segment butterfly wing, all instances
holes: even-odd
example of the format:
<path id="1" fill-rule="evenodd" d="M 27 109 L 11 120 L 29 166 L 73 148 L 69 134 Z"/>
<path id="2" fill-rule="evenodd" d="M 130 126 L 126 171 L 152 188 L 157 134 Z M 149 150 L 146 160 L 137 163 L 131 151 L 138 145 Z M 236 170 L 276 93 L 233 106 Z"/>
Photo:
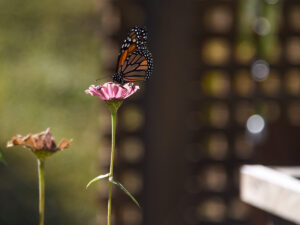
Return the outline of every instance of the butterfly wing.
<path id="1" fill-rule="evenodd" d="M 152 54 L 147 50 L 138 50 L 134 52 L 130 54 L 130 55 L 124 62 L 120 68 L 117 74 L 121 74 L 124 82 L 130 82 L 143 81 L 147 80 L 150 76 L 153 70 L 153 61 Z"/>
<path id="2" fill-rule="evenodd" d="M 146 49 L 147 37 L 147 32 L 145 28 L 135 26 L 135 27 L 132 28 L 126 38 L 123 42 L 118 59 L 118 61 L 116 71 L 120 68 L 126 59 L 130 54 L 136 50 L 141 50 Z"/>
<path id="3" fill-rule="evenodd" d="M 131 29 L 127 37 L 123 42 L 119 56 L 116 68 L 116 72 L 113 78 L 113 80 L 119 83 L 122 83 L 138 81 L 143 81 L 149 78 L 153 68 L 153 61 L 151 53 L 147 49 L 147 31 L 143 28 L 135 26 Z"/>

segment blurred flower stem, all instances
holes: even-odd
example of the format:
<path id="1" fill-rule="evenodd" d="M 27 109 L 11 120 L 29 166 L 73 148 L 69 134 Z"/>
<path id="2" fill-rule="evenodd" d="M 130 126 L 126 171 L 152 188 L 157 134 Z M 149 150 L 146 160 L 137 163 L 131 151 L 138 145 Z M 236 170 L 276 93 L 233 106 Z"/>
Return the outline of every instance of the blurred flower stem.
<path id="1" fill-rule="evenodd" d="M 45 215 L 45 161 L 47 157 L 51 156 L 55 153 L 69 147 L 71 140 L 63 139 L 57 147 L 57 145 L 55 140 L 51 133 L 49 128 L 44 131 L 36 134 L 29 134 L 25 136 L 18 135 L 13 137 L 7 144 L 7 147 L 22 146 L 29 149 L 33 152 L 36 157 L 38 166 L 39 193 L 39 225 L 44 225 Z"/>
<path id="2" fill-rule="evenodd" d="M 39 158 L 37 159 L 38 165 L 38 169 L 39 187 L 39 225 L 44 225 L 45 211 L 45 160 L 43 159 L 39 159 Z"/>
<path id="3" fill-rule="evenodd" d="M 110 169 L 108 178 L 110 182 L 109 183 L 109 192 L 108 203 L 108 207 L 107 224 L 110 225 L 111 225 L 111 216 L 112 196 L 112 188 L 113 182 L 110 181 L 113 179 L 113 172 L 114 160 L 115 146 L 116 128 L 117 116 L 117 112 L 120 106 L 122 105 L 123 101 L 124 100 L 112 100 L 110 101 L 105 101 L 106 104 L 111 113 L 111 123 L 112 127 L 111 140 L 111 156 Z"/>
<path id="4" fill-rule="evenodd" d="M 117 109 L 114 113 L 114 111 L 111 111 L 112 130 L 112 139 L 111 156 L 110 168 L 109 175 L 109 179 L 113 178 L 113 165 L 114 161 L 115 143 L 116 126 L 117 114 Z M 112 182 L 109 182 L 109 190 L 108 207 L 108 217 L 107 222 L 108 220 L 108 225 L 112 224 L 111 223 L 111 208 L 112 190 Z"/>

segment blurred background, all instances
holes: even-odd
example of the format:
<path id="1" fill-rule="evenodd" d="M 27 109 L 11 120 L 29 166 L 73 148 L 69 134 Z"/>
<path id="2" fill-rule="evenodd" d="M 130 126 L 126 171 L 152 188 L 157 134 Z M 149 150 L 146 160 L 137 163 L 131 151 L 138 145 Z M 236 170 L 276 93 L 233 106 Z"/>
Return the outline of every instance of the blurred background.
<path id="1" fill-rule="evenodd" d="M 95 0 L 91 1 L 69 0 L 10 0 L 1 0 L 0 5 L 0 148 L 7 164 L 0 164 L 0 225 L 37 224 L 38 195 L 36 163 L 32 154 L 21 148 L 6 149 L 6 142 L 15 134 L 37 133 L 49 127 L 58 141 L 62 138 L 73 138 L 72 147 L 48 159 L 46 167 L 46 224 L 106 225 L 106 211 L 107 191 L 105 182 L 99 182 L 85 191 L 85 185 L 90 179 L 108 170 L 110 151 L 110 116 L 103 103 L 86 95 L 83 91 L 98 78 L 100 83 L 111 80 L 120 46 L 130 27 L 137 25 L 146 25 L 149 32 L 149 49 L 153 52 L 155 69 L 151 79 L 131 98 L 121 107 L 119 115 L 117 143 L 116 176 L 141 203 L 143 209 L 138 209 L 127 196 L 118 189 L 114 189 L 113 210 L 113 221 L 115 225 L 222 225 L 250 224 L 255 225 L 271 224 L 268 215 L 241 202 L 239 198 L 239 167 L 244 164 L 295 165 L 299 164 L 300 97 L 300 2 L 296 0 L 172 0 Z"/>

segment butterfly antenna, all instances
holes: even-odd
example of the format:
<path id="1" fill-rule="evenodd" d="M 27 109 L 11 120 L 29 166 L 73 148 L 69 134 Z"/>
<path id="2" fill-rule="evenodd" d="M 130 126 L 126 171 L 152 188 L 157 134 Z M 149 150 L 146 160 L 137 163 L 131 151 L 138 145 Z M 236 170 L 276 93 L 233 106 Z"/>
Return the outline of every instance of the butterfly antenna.
<path id="1" fill-rule="evenodd" d="M 101 82 L 106 80 L 108 78 L 99 78 L 95 80 L 95 82 L 100 81 Z"/>

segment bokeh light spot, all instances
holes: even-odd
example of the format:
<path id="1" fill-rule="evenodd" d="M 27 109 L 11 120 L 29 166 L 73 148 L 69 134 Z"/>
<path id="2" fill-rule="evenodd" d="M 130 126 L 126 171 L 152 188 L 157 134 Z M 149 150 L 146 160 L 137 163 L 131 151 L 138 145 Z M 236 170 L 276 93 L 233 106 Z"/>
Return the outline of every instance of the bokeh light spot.
<path id="1" fill-rule="evenodd" d="M 251 116 L 250 116 L 248 120 L 247 121 L 246 125 L 247 129 L 250 133 L 257 134 L 261 132 L 263 131 L 261 130 L 263 130 L 265 126 L 265 122 L 262 116 L 258 115 L 259 114 L 255 114 Z"/>
<path id="2" fill-rule="evenodd" d="M 251 71 L 253 79 L 257 81 L 263 81 L 268 77 L 270 70 L 269 65 L 266 61 L 262 60 L 256 60 L 253 64 L 251 68 Z"/>

